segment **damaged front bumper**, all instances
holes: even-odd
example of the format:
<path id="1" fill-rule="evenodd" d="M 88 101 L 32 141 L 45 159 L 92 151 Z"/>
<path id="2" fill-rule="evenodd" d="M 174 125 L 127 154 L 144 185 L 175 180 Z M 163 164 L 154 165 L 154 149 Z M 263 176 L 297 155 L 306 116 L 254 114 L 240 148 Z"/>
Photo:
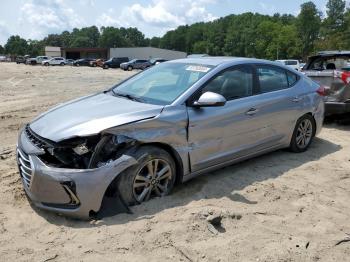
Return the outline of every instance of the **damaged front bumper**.
<path id="1" fill-rule="evenodd" d="M 131 156 L 123 155 L 117 159 L 101 167 L 93 169 L 72 169 L 51 167 L 47 165 L 40 160 L 41 149 L 32 144 L 23 131 L 20 134 L 17 149 L 17 161 L 25 192 L 35 205 L 40 208 L 73 217 L 85 219 L 90 217 L 91 212 L 98 212 L 101 206 L 102 200 L 109 185 L 119 174 L 129 167 L 138 162 Z"/>

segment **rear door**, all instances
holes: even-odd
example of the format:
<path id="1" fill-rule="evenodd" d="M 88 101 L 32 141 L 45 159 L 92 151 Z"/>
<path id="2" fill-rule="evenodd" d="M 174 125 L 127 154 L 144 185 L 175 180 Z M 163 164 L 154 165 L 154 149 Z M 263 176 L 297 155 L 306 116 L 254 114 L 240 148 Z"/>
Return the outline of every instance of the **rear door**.
<path id="1" fill-rule="evenodd" d="M 305 97 L 302 93 L 302 88 L 299 84 L 299 76 L 290 70 L 282 69 L 284 68 L 263 64 L 257 64 L 256 69 L 259 86 L 259 111 L 257 115 L 259 123 L 263 126 L 268 134 L 267 139 L 271 144 L 269 145 L 280 145 L 289 143 L 289 136 L 294 128 L 296 121 L 301 114 Z"/>

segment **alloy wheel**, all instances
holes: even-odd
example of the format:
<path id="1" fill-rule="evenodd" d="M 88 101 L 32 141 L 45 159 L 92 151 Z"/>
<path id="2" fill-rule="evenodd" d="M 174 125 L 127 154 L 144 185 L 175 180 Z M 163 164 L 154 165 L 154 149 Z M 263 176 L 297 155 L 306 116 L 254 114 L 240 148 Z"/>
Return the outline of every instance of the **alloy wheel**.
<path id="1" fill-rule="evenodd" d="M 296 141 L 297 146 L 301 149 L 302 149 L 306 148 L 309 144 L 312 138 L 313 132 L 313 127 L 312 123 L 309 119 L 305 119 L 301 121 L 297 130 Z"/>
<path id="2" fill-rule="evenodd" d="M 165 196 L 168 192 L 168 186 L 171 185 L 172 176 L 173 176 L 171 168 L 167 161 L 160 159 L 153 159 L 148 161 L 145 165 L 141 167 L 134 180 L 133 185 L 133 193 L 136 200 L 140 203 L 149 200 L 153 196 Z"/>

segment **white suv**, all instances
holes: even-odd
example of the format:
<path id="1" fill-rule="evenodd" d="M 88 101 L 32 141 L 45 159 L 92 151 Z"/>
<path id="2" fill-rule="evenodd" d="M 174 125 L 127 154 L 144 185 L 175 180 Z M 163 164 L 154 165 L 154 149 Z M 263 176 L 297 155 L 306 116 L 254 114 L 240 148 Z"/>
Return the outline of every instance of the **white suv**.
<path id="1" fill-rule="evenodd" d="M 64 59 L 66 58 L 60 57 L 56 57 L 54 58 L 50 58 L 52 59 L 42 61 L 42 65 L 48 66 L 51 65 L 59 65 L 63 66 L 67 64 L 66 60 Z"/>
<path id="2" fill-rule="evenodd" d="M 276 62 L 279 62 L 285 65 L 298 71 L 300 70 L 300 64 L 298 60 L 276 60 Z"/>

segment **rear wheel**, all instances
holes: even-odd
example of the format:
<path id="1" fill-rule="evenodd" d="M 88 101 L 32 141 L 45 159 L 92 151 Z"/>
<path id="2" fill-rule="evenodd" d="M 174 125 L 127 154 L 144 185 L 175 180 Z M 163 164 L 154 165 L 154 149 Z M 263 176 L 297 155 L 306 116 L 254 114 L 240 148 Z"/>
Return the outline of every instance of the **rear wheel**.
<path id="1" fill-rule="evenodd" d="M 103 65 L 103 69 L 108 69 L 110 67 L 107 65 Z"/>
<path id="2" fill-rule="evenodd" d="M 62 63 L 59 64 L 62 66 L 66 65 L 62 62 Z"/>
<path id="3" fill-rule="evenodd" d="M 294 152 L 298 153 L 306 151 L 311 144 L 313 140 L 315 134 L 316 128 L 315 122 L 312 116 L 308 115 L 305 115 L 302 117 L 297 121 L 290 144 L 290 150 Z"/>
<path id="4" fill-rule="evenodd" d="M 117 189 L 120 195 L 127 204 L 132 205 L 141 203 L 147 201 L 153 197 L 161 197 L 169 194 L 173 187 L 174 187 L 176 175 L 176 170 L 175 163 L 171 156 L 164 150 L 156 147 L 146 146 L 141 148 L 131 155 L 138 161 L 138 164 L 128 169 L 121 174 L 117 182 Z"/>
<path id="5" fill-rule="evenodd" d="M 45 66 L 49 66 L 49 63 L 44 63 Z"/>
<path id="6" fill-rule="evenodd" d="M 128 66 L 127 70 L 130 71 L 134 70 L 133 69 L 133 67 L 132 66 Z"/>

